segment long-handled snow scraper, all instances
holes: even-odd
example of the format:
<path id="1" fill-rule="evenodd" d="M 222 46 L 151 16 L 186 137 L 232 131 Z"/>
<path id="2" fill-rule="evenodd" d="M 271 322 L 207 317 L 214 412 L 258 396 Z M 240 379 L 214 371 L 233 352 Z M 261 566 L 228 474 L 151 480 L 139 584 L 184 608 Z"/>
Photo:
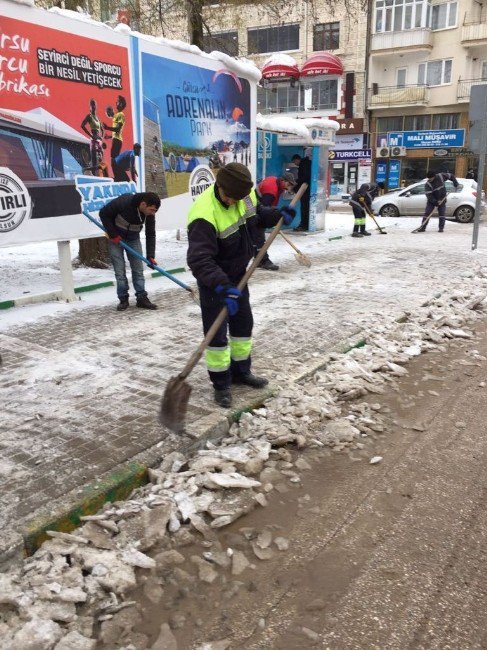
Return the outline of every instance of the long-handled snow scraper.
<path id="1" fill-rule="evenodd" d="M 157 265 L 153 265 L 148 259 L 136 251 L 123 241 L 120 241 L 119 245 L 123 247 L 127 252 L 143 261 L 148 266 L 174 282 L 189 292 L 196 303 L 199 303 L 198 292 L 183 282 L 167 271 Z M 106 230 L 100 221 L 93 217 L 85 210 L 83 210 L 83 214 L 93 223 L 99 227 L 105 234 L 108 237 Z"/>
<path id="2" fill-rule="evenodd" d="M 433 213 L 436 208 L 441 206 L 446 200 L 446 196 L 438 203 L 437 207 L 436 204 L 427 216 L 425 220 L 423 221 L 422 222 L 420 226 L 412 231 L 410 232 L 415 233 L 416 233 L 425 231 L 431 217 Z"/>
<path id="3" fill-rule="evenodd" d="M 295 258 L 300 265 L 310 268 L 312 264 L 311 260 L 306 254 L 302 253 L 294 243 L 284 234 L 282 230 L 280 230 L 279 233 L 290 246 L 296 251 Z"/>
<path id="4" fill-rule="evenodd" d="M 204 338 L 179 374 L 169 379 L 162 397 L 159 418 L 161 424 L 177 433 L 183 433 L 188 404 L 192 388 L 186 380 L 202 356 L 206 348 L 227 316 L 227 308 L 223 307 Z M 282 217 L 270 234 L 264 245 L 260 250 L 238 285 L 241 292 L 258 266 L 272 243 L 279 233 L 283 223 Z M 294 206 L 309 186 L 304 182 L 290 203 L 290 207 Z"/>
<path id="5" fill-rule="evenodd" d="M 367 205 L 365 205 L 365 208 L 367 213 L 373 220 L 378 229 L 380 234 L 384 235 L 389 234 L 380 226 L 375 218 L 375 216 L 372 211 L 371 211 Z"/>

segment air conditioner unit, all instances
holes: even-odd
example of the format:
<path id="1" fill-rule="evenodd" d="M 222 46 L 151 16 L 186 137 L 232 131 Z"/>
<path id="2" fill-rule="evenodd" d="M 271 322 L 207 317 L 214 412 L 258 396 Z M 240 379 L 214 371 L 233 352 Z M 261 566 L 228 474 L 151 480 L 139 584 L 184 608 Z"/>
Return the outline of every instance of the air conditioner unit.
<path id="1" fill-rule="evenodd" d="M 378 147 L 376 150 L 376 157 L 379 158 L 385 158 L 390 156 L 390 152 L 389 147 Z"/>
<path id="2" fill-rule="evenodd" d="M 396 157 L 405 156 L 406 154 L 406 147 L 402 146 L 392 146 L 390 150 L 390 154 L 392 157 Z"/>

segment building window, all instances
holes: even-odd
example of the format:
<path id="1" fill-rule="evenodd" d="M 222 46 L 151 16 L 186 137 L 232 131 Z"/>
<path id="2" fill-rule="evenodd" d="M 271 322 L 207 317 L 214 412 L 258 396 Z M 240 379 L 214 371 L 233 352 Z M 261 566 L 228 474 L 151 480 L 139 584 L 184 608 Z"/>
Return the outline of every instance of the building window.
<path id="1" fill-rule="evenodd" d="M 335 79 L 323 79 L 319 80 L 308 81 L 301 84 L 301 104 L 305 111 L 328 110 L 338 110 L 337 104 L 338 96 L 338 81 Z"/>
<path id="2" fill-rule="evenodd" d="M 295 50 L 299 50 L 299 24 L 289 24 L 276 27 L 262 28 L 248 28 L 248 53 L 253 54 L 266 53 Z"/>
<path id="3" fill-rule="evenodd" d="M 418 65 L 418 85 L 437 86 L 451 83 L 452 67 L 452 60 L 439 60 L 435 61 L 429 61 Z"/>
<path id="4" fill-rule="evenodd" d="M 257 98 L 258 110 L 266 113 L 285 112 L 297 112 L 300 110 L 299 101 L 299 90 L 298 85 L 292 85 L 285 83 L 281 83 L 263 88 L 258 87 Z"/>
<path id="5" fill-rule="evenodd" d="M 437 114 L 432 116 L 432 129 L 435 130 L 456 129 L 459 128 L 459 123 L 460 113 L 448 113 L 446 114 Z"/>
<path id="6" fill-rule="evenodd" d="M 203 50 L 208 53 L 215 50 L 223 52 L 230 56 L 238 56 L 238 31 L 229 31 L 227 32 L 215 33 L 204 35 L 203 42 Z"/>
<path id="7" fill-rule="evenodd" d="M 403 130 L 403 116 L 395 116 L 393 117 L 381 117 L 377 119 L 377 132 L 394 132 Z"/>
<path id="8" fill-rule="evenodd" d="M 404 131 L 411 131 L 430 130 L 431 126 L 431 115 L 412 115 L 404 117 Z"/>
<path id="9" fill-rule="evenodd" d="M 396 70 L 396 86 L 399 88 L 404 88 L 406 85 L 406 80 L 407 68 L 400 68 Z"/>
<path id="10" fill-rule="evenodd" d="M 315 51 L 330 50 L 339 49 L 339 32 L 340 22 L 333 22 L 331 23 L 318 24 L 314 26 L 313 35 L 313 50 Z"/>
<path id="11" fill-rule="evenodd" d="M 487 80 L 487 61 L 483 61 L 481 65 L 481 80 Z"/>
<path id="12" fill-rule="evenodd" d="M 427 27 L 429 24 L 430 0 L 376 0 L 375 5 L 375 33 L 406 30 L 414 28 Z"/>
<path id="13" fill-rule="evenodd" d="M 431 13 L 431 29 L 436 30 L 456 26 L 457 10 L 457 2 L 450 2 L 432 6 Z"/>

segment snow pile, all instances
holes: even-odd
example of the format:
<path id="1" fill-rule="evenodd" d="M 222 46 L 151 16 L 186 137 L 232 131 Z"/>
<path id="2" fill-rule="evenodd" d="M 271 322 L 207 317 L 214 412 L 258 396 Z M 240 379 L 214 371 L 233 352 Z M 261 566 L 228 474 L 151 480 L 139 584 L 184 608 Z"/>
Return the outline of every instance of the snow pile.
<path id="1" fill-rule="evenodd" d="M 338 451 L 365 453 L 366 437 L 384 432 L 384 421 L 379 403 L 359 401 L 394 387 L 398 378 L 407 373 L 407 361 L 454 338 L 472 339 L 471 325 L 484 316 L 483 305 L 487 292 L 487 268 L 480 268 L 458 283 L 458 289 L 435 298 L 409 315 L 403 323 L 389 318 L 369 329 L 365 346 L 343 353 L 332 353 L 310 379 L 300 384 L 285 384 L 278 396 L 267 401 L 265 407 L 243 415 L 218 444 L 207 442 L 205 448 L 193 453 L 172 452 L 150 474 L 150 484 L 136 491 L 130 501 L 107 504 L 99 514 L 84 518 L 83 526 L 71 534 L 51 531 L 52 539 L 18 569 L 0 575 L 0 618 L 0 636 L 4 650 L 34 647 L 43 649 L 94 648 L 98 633 L 104 643 L 115 633 L 119 643 L 132 644 L 135 624 L 127 612 L 135 611 L 128 595 L 142 577 L 146 596 L 155 602 L 162 597 L 164 581 L 192 580 L 210 584 L 244 573 L 256 560 L 265 561 L 288 548 L 288 541 L 266 529 L 257 536 L 248 532 L 248 550 L 223 549 L 215 533 L 256 507 L 266 507 L 269 493 L 287 490 L 287 483 L 300 484 L 300 474 L 311 466 L 295 449 L 328 447 Z M 176 549 L 199 540 L 205 550 L 181 567 L 185 559 Z M 171 633 L 166 623 L 160 634 L 166 639 Z M 376 456 L 368 461 L 373 465 L 383 459 Z"/>
<path id="2" fill-rule="evenodd" d="M 268 65 L 280 65 L 284 66 L 293 67 L 297 66 L 297 62 L 294 58 L 289 55 L 284 53 L 279 52 L 271 55 L 264 63 L 264 67 Z"/>
<path id="3" fill-rule="evenodd" d="M 258 113 L 256 117 L 256 127 L 261 130 L 273 132 L 294 134 L 307 139 L 309 138 L 309 131 L 304 122 L 304 120 L 300 120 L 282 115 L 273 116 L 269 115 L 263 115 Z"/>

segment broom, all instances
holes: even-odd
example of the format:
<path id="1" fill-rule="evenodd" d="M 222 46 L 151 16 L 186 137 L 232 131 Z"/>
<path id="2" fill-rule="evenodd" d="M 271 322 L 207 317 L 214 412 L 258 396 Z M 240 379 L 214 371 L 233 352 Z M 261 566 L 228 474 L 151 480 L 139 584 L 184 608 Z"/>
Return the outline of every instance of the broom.
<path id="1" fill-rule="evenodd" d="M 279 233 L 290 246 L 296 251 L 295 258 L 300 265 L 310 268 L 312 264 L 311 260 L 306 254 L 302 253 L 288 237 L 284 234 L 282 230 L 280 230 Z"/>
<path id="2" fill-rule="evenodd" d="M 221 325 L 227 317 L 227 308 L 224 306 L 198 347 L 193 353 L 180 373 L 169 379 L 162 397 L 159 415 L 159 422 L 176 433 L 184 433 L 185 420 L 192 387 L 185 381 L 202 356 L 206 348 L 215 335 Z M 283 223 L 282 217 L 270 234 L 267 240 L 256 256 L 238 285 L 238 289 L 242 291 L 274 240 L 277 236 Z M 290 203 L 290 207 L 294 206 L 309 186 L 304 182 Z"/>
<path id="3" fill-rule="evenodd" d="M 415 233 L 422 232 L 427 229 L 426 228 L 433 213 L 436 208 L 441 206 L 446 200 L 446 195 L 438 204 L 437 206 L 435 205 L 426 218 L 421 224 L 420 226 L 412 231 L 410 232 Z"/>
<path id="4" fill-rule="evenodd" d="M 194 301 L 199 305 L 199 298 L 197 290 L 192 288 L 161 267 L 160 266 L 151 264 L 148 259 L 136 251 L 122 240 L 118 244 L 128 252 L 131 255 L 138 258 L 148 266 L 177 284 L 189 292 Z M 102 223 L 90 215 L 89 211 L 83 210 L 82 212 L 88 219 L 102 230 L 107 238 L 109 237 Z"/>
<path id="5" fill-rule="evenodd" d="M 387 232 L 383 229 L 381 227 L 378 223 L 373 213 L 365 203 L 365 207 L 366 211 L 371 218 L 372 218 L 380 233 L 380 234 L 385 235 L 387 235 Z"/>

